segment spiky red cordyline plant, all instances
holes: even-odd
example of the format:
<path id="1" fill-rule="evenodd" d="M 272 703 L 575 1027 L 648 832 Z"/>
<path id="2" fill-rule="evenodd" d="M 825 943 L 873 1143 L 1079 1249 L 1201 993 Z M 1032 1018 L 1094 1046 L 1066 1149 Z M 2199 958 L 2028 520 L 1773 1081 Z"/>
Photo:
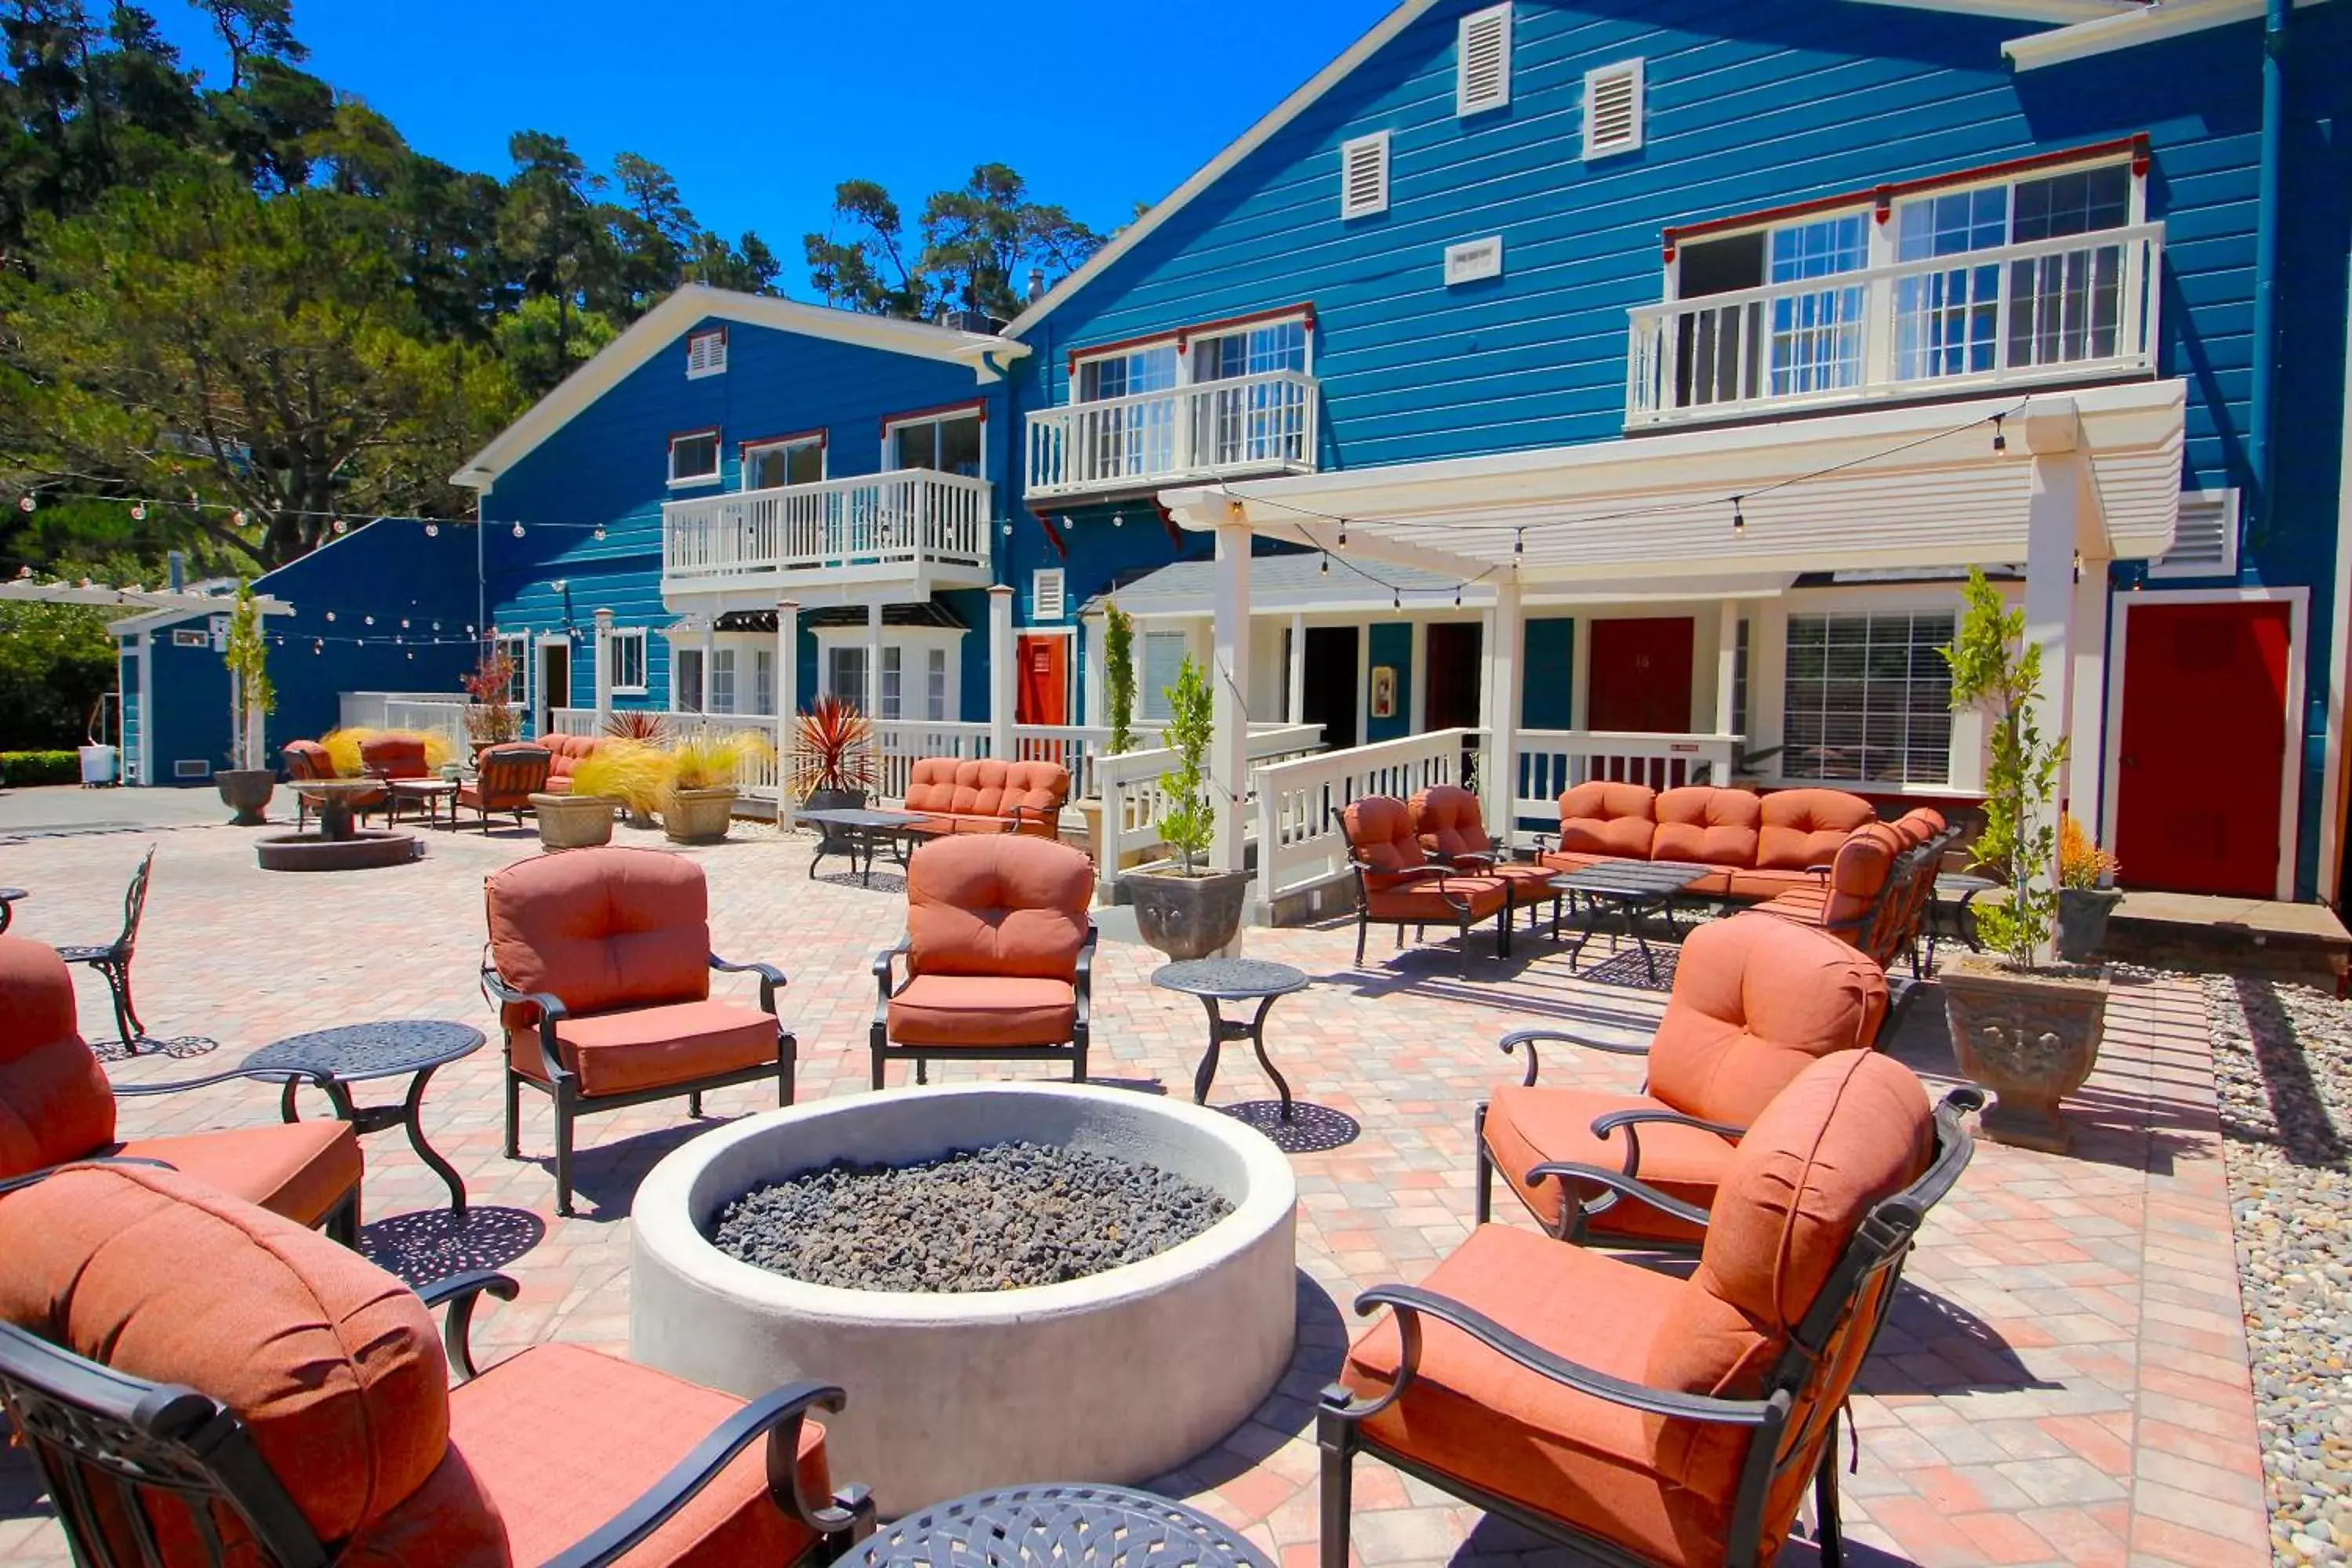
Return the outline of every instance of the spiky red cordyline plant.
<path id="1" fill-rule="evenodd" d="M 665 743 L 669 738 L 669 726 L 666 718 L 658 712 L 642 710 L 617 710 L 607 715 L 603 727 L 605 735 L 656 745 Z"/>
<path id="2" fill-rule="evenodd" d="M 791 767 L 791 789 L 802 799 L 819 790 L 872 793 L 879 784 L 879 770 L 873 746 L 873 724 L 853 706 L 829 695 L 819 698 L 796 721 Z"/>

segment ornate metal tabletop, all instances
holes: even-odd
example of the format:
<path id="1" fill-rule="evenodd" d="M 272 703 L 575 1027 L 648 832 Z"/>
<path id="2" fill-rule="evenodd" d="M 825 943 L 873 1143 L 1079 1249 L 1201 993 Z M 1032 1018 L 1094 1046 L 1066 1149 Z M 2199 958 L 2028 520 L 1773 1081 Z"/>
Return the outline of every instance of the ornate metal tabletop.
<path id="1" fill-rule="evenodd" d="M 345 1026 L 287 1037 L 257 1049 L 243 1064 L 247 1069 L 299 1068 L 323 1072 L 345 1083 L 424 1071 L 470 1055 L 486 1042 L 481 1030 L 455 1021 L 408 1019 Z"/>
<path id="2" fill-rule="evenodd" d="M 1560 891 L 1599 894 L 1604 897 L 1652 898 L 1675 892 L 1693 880 L 1708 873 L 1714 868 L 1696 863 L 1630 860 L 1596 864 L 1553 877 L 1550 885 Z"/>
<path id="3" fill-rule="evenodd" d="M 1055 1484 L 1008 1488 L 952 1500 L 908 1515 L 883 1528 L 842 1561 L 864 1568 L 1179 1568 L 1195 1564 L 1246 1564 L 1253 1568 L 1272 1568 L 1254 1545 L 1201 1512 L 1157 1495 L 1120 1487 L 1088 1484 Z"/>
<path id="4" fill-rule="evenodd" d="M 1160 967 L 1150 975 L 1150 984 L 1158 987 L 1199 996 L 1232 1000 L 1277 996 L 1306 989 L 1309 977 L 1298 968 L 1278 963 L 1242 958 L 1210 958 L 1171 963 Z"/>
<path id="5" fill-rule="evenodd" d="M 814 825 L 865 828 L 889 828 L 904 826 L 922 820 L 922 814 L 874 809 L 824 808 L 814 810 L 796 811 L 793 815 L 794 821 Z"/>

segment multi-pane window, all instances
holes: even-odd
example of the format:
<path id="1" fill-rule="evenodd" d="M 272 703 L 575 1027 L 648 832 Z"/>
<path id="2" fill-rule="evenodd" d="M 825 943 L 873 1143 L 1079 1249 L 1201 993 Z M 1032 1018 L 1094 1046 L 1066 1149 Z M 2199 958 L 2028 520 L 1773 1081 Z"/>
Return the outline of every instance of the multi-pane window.
<path id="1" fill-rule="evenodd" d="M 897 720 L 904 717 L 903 688 L 903 648 L 897 645 L 887 645 L 881 650 L 879 708 L 879 717 L 886 720 Z"/>
<path id="2" fill-rule="evenodd" d="M 733 648 L 720 647 L 713 650 L 710 657 L 709 712 L 725 714 L 738 711 L 736 700 L 737 652 Z"/>
<path id="3" fill-rule="evenodd" d="M 698 647 L 672 649 L 672 679 L 673 707 L 678 711 L 698 712 L 705 710 L 703 651 Z"/>
<path id="4" fill-rule="evenodd" d="M 1939 650 L 1954 639 L 1955 616 L 1946 614 L 1791 616 L 1788 622 L 1782 771 L 1788 776 L 1854 784 L 1941 784 L 1949 779 L 1951 726 L 1949 670 Z"/>
<path id="5" fill-rule="evenodd" d="M 863 710 L 866 707 L 867 700 L 866 685 L 866 650 L 863 645 L 844 644 L 832 647 L 826 651 L 827 692 L 839 700 Z"/>
<path id="6" fill-rule="evenodd" d="M 1858 385 L 1862 372 L 1865 289 L 1857 284 L 1780 297 L 1772 301 L 1770 322 L 1770 393 L 1777 396 L 1835 390 Z M 1854 213 L 1774 229 L 1769 237 L 1769 280 L 1777 284 L 1838 276 L 1861 270 L 1867 265 L 1868 225 L 1864 214 Z"/>
<path id="7" fill-rule="evenodd" d="M 824 478 L 825 443 L 821 435 L 747 445 L 743 450 L 741 485 L 744 489 L 763 489 L 818 482 Z"/>
<path id="8" fill-rule="evenodd" d="M 1181 631 L 1148 631 L 1143 635 L 1139 716 L 1144 720 L 1163 723 L 1172 716 L 1166 689 L 1176 683 L 1182 661 L 1189 650 L 1188 636 Z"/>
<path id="9" fill-rule="evenodd" d="M 976 478 L 983 477 L 982 423 L 978 412 L 901 423 L 892 426 L 894 468 L 930 469 Z"/>
<path id="10" fill-rule="evenodd" d="M 609 637 L 608 650 L 612 674 L 612 689 L 619 693 L 642 694 L 647 689 L 646 655 L 646 632 L 641 628 L 614 631 Z"/>
<path id="11" fill-rule="evenodd" d="M 718 430 L 707 430 L 671 437 L 668 447 L 668 482 L 673 485 L 713 482 L 719 478 L 719 439 Z"/>
<path id="12" fill-rule="evenodd" d="M 753 659 L 753 711 L 761 714 L 774 714 L 777 710 L 774 652 L 772 648 L 754 649 Z"/>
<path id="13" fill-rule="evenodd" d="M 925 719 L 934 721 L 942 721 L 948 719 L 948 652 L 945 648 L 932 647 L 926 651 Z"/>
<path id="14" fill-rule="evenodd" d="M 1307 437 L 1305 399 L 1297 384 L 1285 381 L 1249 380 L 1284 372 L 1303 373 L 1307 366 L 1307 336 L 1304 320 L 1295 319 L 1193 340 L 1189 349 L 1194 383 L 1243 382 L 1241 385 L 1214 387 L 1193 402 L 1195 461 L 1222 465 L 1297 460 L 1303 458 Z"/>
<path id="15" fill-rule="evenodd" d="M 1171 342 L 1082 361 L 1077 367 L 1076 397 L 1081 404 L 1139 398 L 1084 415 L 1079 437 L 1092 448 L 1087 458 L 1097 476 L 1139 475 L 1168 471 L 1173 465 L 1175 402 L 1149 395 L 1171 392 L 1178 384 L 1180 369 L 1175 345 Z"/>
<path id="16" fill-rule="evenodd" d="M 497 649 L 509 661 L 509 700 L 518 706 L 527 703 L 530 649 L 529 637 L 522 635 L 502 635 L 497 640 Z"/>

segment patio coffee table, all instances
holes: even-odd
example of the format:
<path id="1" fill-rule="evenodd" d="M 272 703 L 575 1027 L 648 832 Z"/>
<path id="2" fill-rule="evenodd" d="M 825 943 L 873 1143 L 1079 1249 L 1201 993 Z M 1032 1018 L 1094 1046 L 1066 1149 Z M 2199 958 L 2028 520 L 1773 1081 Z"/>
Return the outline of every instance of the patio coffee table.
<path id="1" fill-rule="evenodd" d="M 1265 1021 L 1276 999 L 1307 987 L 1309 981 L 1305 972 L 1289 965 L 1260 960 L 1212 958 L 1169 963 L 1152 973 L 1150 983 L 1156 987 L 1194 995 L 1202 1001 L 1210 1024 L 1209 1046 L 1194 1077 L 1195 1103 L 1202 1105 L 1213 1083 L 1223 1042 L 1249 1039 L 1261 1067 L 1279 1091 L 1281 1121 L 1292 1121 L 1292 1098 L 1286 1080 L 1268 1059 L 1263 1036 Z M 1257 1001 L 1254 1016 L 1247 1021 L 1224 1018 L 1220 1005 L 1223 1001 Z"/>
<path id="2" fill-rule="evenodd" d="M 421 1127 L 419 1110 L 425 1088 L 436 1068 L 472 1054 L 486 1043 L 482 1031 L 462 1023 L 427 1019 L 403 1019 L 341 1026 L 289 1037 L 261 1047 L 247 1058 L 239 1070 L 301 1068 L 328 1075 L 324 1088 L 341 1115 L 362 1135 L 398 1126 L 404 1128 L 415 1152 L 449 1187 L 454 1213 L 466 1212 L 467 1196 L 459 1173 L 429 1146 Z M 352 1083 L 412 1074 L 405 1099 L 398 1105 L 354 1106 L 348 1086 Z M 288 1079 L 281 1093 L 281 1112 L 288 1122 L 298 1119 L 294 1095 L 299 1080 Z"/>
<path id="3" fill-rule="evenodd" d="M 440 826 L 443 803 L 446 803 L 447 826 L 453 829 L 457 826 L 456 798 L 461 786 L 458 782 L 434 778 L 404 778 L 387 782 L 391 805 L 391 821 L 397 823 L 400 802 L 404 800 L 415 802 L 422 807 L 428 826 Z"/>
<path id="4" fill-rule="evenodd" d="M 1101 1484 L 1043 1484 L 1013 1487 L 971 1494 L 908 1514 L 879 1531 L 840 1560 L 845 1568 L 1188 1568 L 1192 1565 L 1240 1564 L 1251 1568 L 1273 1568 L 1256 1547 L 1217 1521 L 1181 1503 L 1139 1489 Z"/>
<path id="5" fill-rule="evenodd" d="M 817 865 L 828 856 L 846 856 L 856 869 L 860 852 L 865 857 L 859 881 L 868 887 L 877 843 L 887 843 L 902 870 L 907 865 L 905 844 L 908 829 L 923 819 L 922 814 L 852 808 L 824 808 L 794 812 L 793 820 L 821 828 L 818 847 L 810 863 L 807 876 L 814 880 Z"/>
<path id="6" fill-rule="evenodd" d="M 1655 960 L 1639 924 L 1646 916 L 1662 913 L 1671 931 L 1675 930 L 1673 910 L 1675 897 L 1693 880 L 1708 873 L 1712 868 L 1692 862 L 1630 861 L 1598 864 L 1556 877 L 1549 883 L 1556 892 L 1567 896 L 1573 913 L 1580 895 L 1591 902 L 1583 912 L 1580 934 L 1570 953 L 1572 972 L 1605 913 L 1615 911 L 1638 946 L 1652 984 L 1658 981 Z M 1559 923 L 1556 918 L 1553 935 L 1558 939 Z"/>

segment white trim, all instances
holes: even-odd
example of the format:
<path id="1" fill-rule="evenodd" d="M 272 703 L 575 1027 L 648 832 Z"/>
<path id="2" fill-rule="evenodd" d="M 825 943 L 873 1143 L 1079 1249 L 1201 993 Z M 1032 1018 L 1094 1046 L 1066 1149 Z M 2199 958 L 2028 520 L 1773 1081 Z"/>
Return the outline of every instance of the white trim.
<path id="1" fill-rule="evenodd" d="M 1645 144 L 1646 64 L 1644 58 L 1637 57 L 1594 68 L 1586 72 L 1583 79 L 1580 158 L 1587 162 L 1637 151 Z M 1629 130 L 1622 135 L 1605 142 L 1598 135 L 1599 119 L 1595 105 L 1598 93 L 1616 83 L 1623 83 L 1629 100 L 1625 112 Z"/>
<path id="2" fill-rule="evenodd" d="M 2008 40 L 2000 47 L 2019 73 L 2264 16 L 2264 0 L 2175 0 L 2169 4 L 2129 4 L 2048 32 Z M 2298 6 L 2316 4 L 2319 0 L 2293 0 Z M 1874 0 L 1885 4 L 1901 4 L 1904 0 Z"/>
<path id="3" fill-rule="evenodd" d="M 2236 487 L 2183 491 L 2183 510 L 2189 502 L 2219 504 L 2222 557 L 2218 564 L 2193 561 L 2174 562 L 2171 557 L 2181 546 L 2178 524 L 2173 549 L 2149 561 L 2147 568 L 2149 578 L 2235 578 L 2239 566 L 2239 546 L 2242 525 L 2242 491 Z"/>
<path id="4" fill-rule="evenodd" d="M 2113 595 L 2105 727 L 2100 810 L 2095 836 L 2104 843 L 2111 839 L 2116 821 L 2124 689 L 2128 674 L 2126 658 L 2129 611 L 2145 605 L 2285 603 L 2290 610 L 2280 789 L 2280 838 L 2273 897 L 2280 900 L 2292 900 L 2300 827 L 2297 797 L 2303 752 L 2302 711 L 2310 589 L 2300 586 L 2126 591 Z"/>
<path id="5" fill-rule="evenodd" d="M 728 368 L 728 329 L 723 325 L 697 329 L 687 332 L 685 341 L 687 362 L 686 379 L 694 380 L 725 374 Z M 717 340 L 716 354 L 704 353 L 699 356 L 702 363 L 698 363 L 698 346 L 713 339 Z"/>
<path id="6" fill-rule="evenodd" d="M 961 722 L 962 665 L 961 639 L 969 635 L 969 627 L 883 626 L 879 646 L 901 649 L 900 690 L 901 713 L 897 718 L 884 719 L 879 715 L 880 671 L 877 668 L 871 677 L 877 711 L 870 715 L 878 722 Z M 865 625 L 806 627 L 817 644 L 815 688 L 811 695 L 832 694 L 831 649 L 850 646 L 864 654 L 869 649 L 869 628 Z M 904 658 L 908 649 L 924 653 L 935 647 L 946 651 L 944 715 L 940 721 L 905 711 L 910 701 L 927 695 L 918 679 L 927 680 L 927 673 Z M 844 696 L 863 712 L 867 709 L 863 691 Z"/>
<path id="7" fill-rule="evenodd" d="M 2319 813 L 2319 859 L 2315 887 L 2320 898 L 2333 903 L 2344 894 L 2340 878 L 2346 814 L 2344 749 L 2346 735 L 2347 681 L 2352 658 L 2352 467 L 2340 466 L 2338 510 L 2331 605 L 2331 638 L 2327 663 L 2322 808 Z M 2347 316 L 2346 332 L 2344 425 L 2338 452 L 2352 452 L 2352 316 Z"/>
<path id="8" fill-rule="evenodd" d="M 688 284 L 673 292 L 468 459 L 449 482 L 480 490 L 636 370 L 675 345 L 686 330 L 709 318 L 968 366 L 982 384 L 1002 379 L 1004 363 L 1028 355 L 1030 348 L 1005 336 L 980 333 Z"/>
<path id="9" fill-rule="evenodd" d="M 630 626 L 614 626 L 607 637 L 607 651 L 612 678 L 610 690 L 613 695 L 644 696 L 650 689 L 650 646 L 647 627 L 640 625 Z M 632 637 L 637 639 L 640 682 L 634 685 L 623 684 L 620 679 L 619 647 L 623 638 Z"/>
<path id="10" fill-rule="evenodd" d="M 977 420 L 981 429 L 981 439 L 979 443 L 980 472 L 975 477 L 983 482 L 990 481 L 986 407 L 961 407 L 948 412 L 885 418 L 882 425 L 881 451 L 889 471 L 908 469 L 912 466 L 903 462 L 896 449 L 897 437 L 901 430 L 925 425 L 942 426 L 946 423 L 966 419 Z M 932 468 L 919 471 L 947 473 L 952 470 Z"/>
<path id="11" fill-rule="evenodd" d="M 683 432 L 669 436 L 667 446 L 667 488 L 673 489 L 706 487 L 723 483 L 724 461 L 721 427 L 713 426 L 706 429 Z M 713 468 L 707 472 L 681 475 L 677 471 L 678 445 L 682 441 L 695 441 L 707 438 L 711 442 Z"/>
<path id="12" fill-rule="evenodd" d="M 1382 130 L 1346 140 L 1339 148 L 1339 217 L 1345 221 L 1378 215 L 1390 210 L 1391 188 L 1391 132 Z M 1376 183 L 1376 189 L 1359 195 L 1360 164 L 1363 179 Z"/>
<path id="13" fill-rule="evenodd" d="M 1509 0 L 1461 16 L 1457 28 L 1455 117 L 1465 118 L 1508 106 L 1512 94 L 1513 54 L 1512 10 Z M 1471 80 L 1470 67 L 1474 33 L 1486 33 L 1492 38 L 1489 46 L 1499 53 L 1499 70 L 1493 89 L 1482 96 L 1475 92 Z"/>

